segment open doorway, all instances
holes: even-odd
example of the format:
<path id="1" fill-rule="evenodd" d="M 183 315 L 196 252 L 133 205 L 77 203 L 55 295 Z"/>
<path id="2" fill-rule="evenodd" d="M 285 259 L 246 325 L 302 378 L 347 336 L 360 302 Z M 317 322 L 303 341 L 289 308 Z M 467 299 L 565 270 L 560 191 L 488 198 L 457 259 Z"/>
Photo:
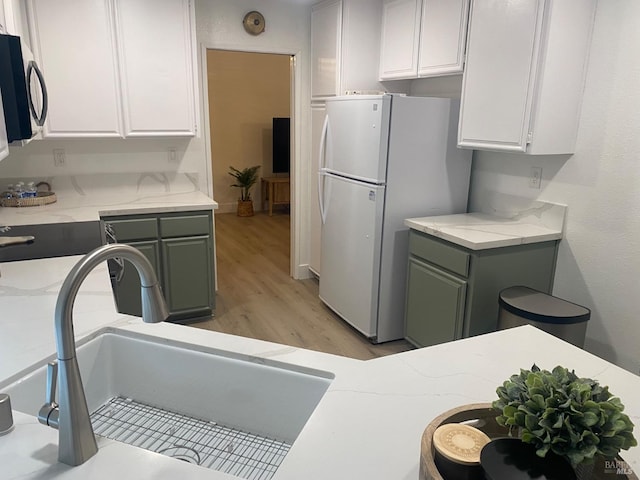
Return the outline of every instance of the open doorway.
<path id="1" fill-rule="evenodd" d="M 288 213 L 290 194 L 290 159 L 282 157 L 289 154 L 289 149 L 282 151 L 283 120 L 291 117 L 292 59 L 290 55 L 207 49 L 208 102 L 210 125 L 212 186 L 219 206 L 217 214 L 236 212 L 238 190 L 230 186 L 234 179 L 228 175 L 230 166 L 240 170 L 248 167 L 259 166 L 258 174 L 259 180 L 251 190 L 255 210 L 259 212 L 270 207 L 271 211 Z M 290 126 L 286 138 L 286 144 L 290 145 Z"/>

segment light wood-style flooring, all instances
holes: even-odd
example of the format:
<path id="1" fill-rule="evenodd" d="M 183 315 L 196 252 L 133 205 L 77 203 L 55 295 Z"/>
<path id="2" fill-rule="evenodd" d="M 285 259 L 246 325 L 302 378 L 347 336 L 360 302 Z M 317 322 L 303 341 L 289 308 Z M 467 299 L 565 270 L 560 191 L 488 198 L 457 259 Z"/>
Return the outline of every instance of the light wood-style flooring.
<path id="1" fill-rule="evenodd" d="M 412 349 L 411 345 L 404 340 L 375 345 L 338 317 L 319 300 L 317 279 L 295 280 L 289 275 L 290 235 L 290 217 L 288 213 L 278 212 L 271 217 L 261 211 L 252 217 L 238 217 L 234 214 L 216 214 L 215 218 L 218 279 L 215 316 L 208 320 L 190 324 L 190 326 L 248 337 L 360 359 L 369 359 Z"/>

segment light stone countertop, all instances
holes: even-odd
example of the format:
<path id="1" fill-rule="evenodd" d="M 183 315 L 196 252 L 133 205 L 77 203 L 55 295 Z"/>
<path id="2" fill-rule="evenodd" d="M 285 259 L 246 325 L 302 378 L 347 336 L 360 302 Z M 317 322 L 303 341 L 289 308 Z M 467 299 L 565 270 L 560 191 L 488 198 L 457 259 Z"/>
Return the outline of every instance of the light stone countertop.
<path id="1" fill-rule="evenodd" d="M 326 479 L 417 480 L 421 435 L 428 423 L 440 413 L 460 405 L 494 400 L 496 387 L 521 368 L 530 368 L 533 363 L 549 370 L 559 364 L 575 369 L 577 374 L 597 379 L 622 399 L 633 422 L 640 426 L 640 377 L 622 369 L 530 326 L 521 327 L 367 361 L 362 361 L 174 324 L 143 324 L 139 319 L 115 313 L 106 268 L 98 268 L 90 274 L 80 291 L 74 310 L 75 336 L 82 338 L 109 324 L 118 331 L 129 332 L 332 372 L 335 378 L 275 475 L 274 480 Z M 99 438 L 99 453 L 81 466 L 73 468 L 57 463 L 57 432 L 38 424 L 37 418 L 14 411 L 15 430 L 0 438 L 0 477 L 4 479 L 183 479 L 227 479 L 236 478 L 121 443 Z M 54 354 L 53 329 L 53 308 L 60 283 L 79 257 L 16 262 L 0 265 L 0 390 L 30 366 L 41 365 Z M 640 472 L 640 447 L 621 454 L 636 472 Z"/>
<path id="2" fill-rule="evenodd" d="M 157 213 L 200 210 L 214 210 L 219 206 L 216 202 L 198 190 L 196 181 L 186 174 L 176 173 L 145 173 L 141 174 L 119 174 L 81 175 L 46 179 L 52 186 L 57 198 L 56 202 L 48 205 L 29 207 L 0 207 L 0 224 L 9 226 L 90 221 L 100 220 L 100 216 L 110 216 L 126 214 Z M 12 181 L 4 179 L 5 184 Z"/>
<path id="3" fill-rule="evenodd" d="M 535 204 L 524 210 L 513 213 L 509 216 L 500 216 L 496 214 L 480 213 L 470 213 L 405 219 L 405 225 L 413 229 L 473 250 L 479 250 L 555 240 L 563 238 L 564 221 L 566 214 L 566 207 L 545 202 L 535 202 Z"/>

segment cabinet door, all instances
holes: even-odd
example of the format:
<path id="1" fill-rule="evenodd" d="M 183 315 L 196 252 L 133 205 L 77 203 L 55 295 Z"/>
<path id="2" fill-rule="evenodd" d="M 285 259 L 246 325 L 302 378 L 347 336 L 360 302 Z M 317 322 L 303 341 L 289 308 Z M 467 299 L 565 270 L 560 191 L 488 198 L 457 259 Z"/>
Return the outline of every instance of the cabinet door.
<path id="1" fill-rule="evenodd" d="M 420 33 L 420 42 L 418 68 L 418 75 L 422 77 L 445 75 L 459 73 L 463 71 L 465 45 L 469 4 L 469 0 L 423 0 Z"/>
<path id="2" fill-rule="evenodd" d="M 191 12 L 189 0 L 115 0 L 117 37 L 119 41 L 120 64 L 124 105 L 124 128 L 126 136 L 194 136 L 196 131 Z"/>
<path id="3" fill-rule="evenodd" d="M 338 1 L 327 1 L 313 6 L 311 16 L 311 84 L 312 97 L 328 97 L 337 95 L 339 86 L 339 72 L 341 44 L 342 2 Z"/>
<path id="4" fill-rule="evenodd" d="M 525 152 L 528 138 L 538 53 L 542 25 L 544 0 L 532 1 L 497 0 L 490 2 L 477 1 L 472 3 L 467 48 L 467 55 L 463 82 L 458 142 L 459 146 Z"/>
<path id="5" fill-rule="evenodd" d="M 25 2 L 22 0 L 2 0 L 0 3 L 0 11 L 1 9 L 0 18 L 7 34 L 21 37 L 21 41 L 30 49 L 32 49 L 30 38 L 30 31 L 28 23 L 27 12 Z"/>
<path id="6" fill-rule="evenodd" d="M 3 111 L 2 97 L 0 93 L 0 160 L 2 160 L 9 155 L 9 151 L 7 134 L 6 129 L 5 119 Z"/>
<path id="7" fill-rule="evenodd" d="M 338 94 L 343 95 L 349 92 L 383 91 L 384 87 L 379 82 L 380 39 L 381 33 L 382 9 L 382 0 L 344 0 L 343 5 L 342 18 L 341 53 Z"/>
<path id="8" fill-rule="evenodd" d="M 115 41 L 108 0 L 58 0 L 54 2 L 47 0 L 31 0 L 30 8 L 34 37 L 34 49 L 46 81 L 49 99 L 49 110 L 44 132 L 45 137 L 118 137 L 122 135 L 121 122 L 121 105 L 117 71 Z"/>
<path id="9" fill-rule="evenodd" d="M 384 3 L 383 7 L 380 70 L 380 79 L 384 80 L 408 78 L 415 78 L 417 74 L 421 6 L 422 0 L 392 0 Z"/>
<path id="10" fill-rule="evenodd" d="M 116 300 L 116 304 L 119 312 L 137 316 L 142 316 L 141 295 L 141 288 L 139 276 L 134 266 L 130 262 L 125 260 L 124 263 L 124 271 L 114 284 L 114 293 Z M 160 270 L 159 243 L 156 239 L 151 241 L 131 242 L 126 243 L 138 249 L 149 261 L 152 265 L 158 278 L 162 278 Z"/>
<path id="11" fill-rule="evenodd" d="M 408 269 L 407 300 L 405 317 L 406 338 L 415 345 L 421 347 L 439 344 L 461 338 L 465 306 L 466 282 L 434 267 L 410 258 Z"/>
<path id="12" fill-rule="evenodd" d="M 324 103 L 319 104 L 313 104 L 311 110 L 312 148 L 311 166 L 310 211 L 310 256 L 309 267 L 313 273 L 320 276 L 321 250 L 321 237 L 322 225 L 319 206 L 318 183 L 318 179 L 320 144 L 321 136 L 324 123 L 326 109 Z"/>
<path id="13" fill-rule="evenodd" d="M 213 278 L 212 241 L 209 235 L 192 237 L 165 239 L 161 240 L 162 244 L 163 278 L 164 292 L 172 317 L 177 315 L 190 316 L 197 316 L 199 312 L 209 315 L 213 307 L 214 289 Z"/>

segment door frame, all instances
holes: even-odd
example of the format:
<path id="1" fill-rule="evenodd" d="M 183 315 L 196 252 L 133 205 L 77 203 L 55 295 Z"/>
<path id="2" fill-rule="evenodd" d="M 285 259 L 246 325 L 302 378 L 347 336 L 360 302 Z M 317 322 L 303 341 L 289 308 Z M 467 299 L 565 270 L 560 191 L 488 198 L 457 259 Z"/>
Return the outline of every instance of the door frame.
<path id="1" fill-rule="evenodd" d="M 290 112 L 292 133 L 290 137 L 292 155 L 290 164 L 291 168 L 290 175 L 291 180 L 290 185 L 290 275 L 295 279 L 309 278 L 308 266 L 300 261 L 302 230 L 303 221 L 302 216 L 302 187 L 304 181 L 301 175 L 304 170 L 301 165 L 302 157 L 302 130 L 301 121 L 303 117 L 302 112 L 302 74 L 299 60 L 301 51 L 292 52 L 288 50 L 272 49 L 245 49 L 238 47 L 209 45 L 202 43 L 200 47 L 201 83 L 202 101 L 203 135 L 205 143 L 207 186 L 207 194 L 213 199 L 213 187 L 211 161 L 211 144 L 210 131 L 207 53 L 208 49 L 252 53 L 287 55 L 290 57 Z"/>

